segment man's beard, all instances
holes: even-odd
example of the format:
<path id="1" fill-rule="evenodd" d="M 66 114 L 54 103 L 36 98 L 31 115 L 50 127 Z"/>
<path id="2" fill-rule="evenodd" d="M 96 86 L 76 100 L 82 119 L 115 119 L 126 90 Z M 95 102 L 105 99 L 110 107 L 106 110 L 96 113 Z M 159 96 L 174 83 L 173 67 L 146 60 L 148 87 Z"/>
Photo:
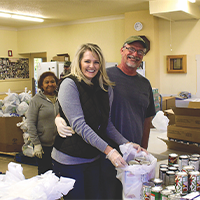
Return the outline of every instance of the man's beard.
<path id="1" fill-rule="evenodd" d="M 132 68 L 136 68 L 140 65 L 134 62 L 133 65 L 131 61 L 131 63 L 127 61 L 126 63 L 127 65 L 128 66 Z M 141 60 L 137 57 L 135 57 L 133 58 L 137 61 Z"/>
<path id="2" fill-rule="evenodd" d="M 132 64 L 128 62 L 126 63 L 128 67 L 135 68 L 137 67 L 137 64 L 136 63 Z"/>

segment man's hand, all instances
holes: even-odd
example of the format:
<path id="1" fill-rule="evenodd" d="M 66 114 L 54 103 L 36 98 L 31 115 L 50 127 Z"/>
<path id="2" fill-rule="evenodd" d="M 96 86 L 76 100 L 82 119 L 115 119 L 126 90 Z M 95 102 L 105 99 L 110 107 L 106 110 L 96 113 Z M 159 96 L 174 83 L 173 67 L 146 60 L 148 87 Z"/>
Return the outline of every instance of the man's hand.
<path id="1" fill-rule="evenodd" d="M 137 153 L 141 151 L 143 151 L 147 154 L 148 154 L 147 150 L 143 148 L 138 144 L 131 142 L 128 143 L 132 145 L 131 146 L 137 150 Z"/>
<path id="2" fill-rule="evenodd" d="M 65 121 L 62 117 L 58 117 L 58 115 L 55 119 L 55 123 L 57 127 L 57 130 L 60 136 L 64 138 L 68 136 L 73 136 L 71 135 L 75 133 L 71 127 L 69 125 L 68 127 Z"/>

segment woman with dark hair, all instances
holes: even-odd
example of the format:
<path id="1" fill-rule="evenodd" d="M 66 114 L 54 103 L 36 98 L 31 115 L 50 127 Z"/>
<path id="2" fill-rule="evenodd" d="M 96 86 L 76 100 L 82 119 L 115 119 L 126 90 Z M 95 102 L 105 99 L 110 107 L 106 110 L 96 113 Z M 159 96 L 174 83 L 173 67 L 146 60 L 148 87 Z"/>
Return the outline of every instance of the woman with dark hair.
<path id="1" fill-rule="evenodd" d="M 52 164 L 51 153 L 57 132 L 56 127 L 54 122 L 55 118 L 58 113 L 59 109 L 58 105 L 56 88 L 59 80 L 53 72 L 49 71 L 43 73 L 40 77 L 38 81 L 38 88 L 40 89 L 38 93 L 31 99 L 28 110 L 26 114 L 27 119 L 28 133 L 29 133 L 31 142 L 34 144 L 34 154 L 36 157 L 38 165 L 38 175 L 42 174 L 49 170 L 52 170 Z"/>

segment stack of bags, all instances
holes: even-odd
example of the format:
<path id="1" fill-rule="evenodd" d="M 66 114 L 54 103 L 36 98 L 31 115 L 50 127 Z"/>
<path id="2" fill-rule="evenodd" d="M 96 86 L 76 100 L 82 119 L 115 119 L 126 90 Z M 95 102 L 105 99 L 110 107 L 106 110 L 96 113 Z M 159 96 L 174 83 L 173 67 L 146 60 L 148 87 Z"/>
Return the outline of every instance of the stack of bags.
<path id="1" fill-rule="evenodd" d="M 6 97 L 2 100 L 0 100 L 0 116 L 3 117 L 17 116 L 21 116 L 24 115 L 28 108 L 29 103 L 32 96 L 30 93 L 32 92 L 30 91 L 27 92 L 27 88 L 25 88 L 25 92 L 20 93 L 20 94 L 15 93 L 11 93 L 10 89 L 8 90 L 7 97 Z"/>
<path id="2" fill-rule="evenodd" d="M 74 179 L 62 177 L 58 178 L 51 170 L 48 171 L 44 174 L 35 176 L 29 179 L 25 179 L 23 172 L 22 174 L 23 169 L 20 164 L 19 164 L 11 162 L 8 165 L 8 170 L 4 176 L 4 174 L 0 174 L 0 199 L 3 200 L 31 200 L 29 199 L 36 200 L 52 200 L 59 199 L 68 193 L 73 188 L 75 181 Z"/>

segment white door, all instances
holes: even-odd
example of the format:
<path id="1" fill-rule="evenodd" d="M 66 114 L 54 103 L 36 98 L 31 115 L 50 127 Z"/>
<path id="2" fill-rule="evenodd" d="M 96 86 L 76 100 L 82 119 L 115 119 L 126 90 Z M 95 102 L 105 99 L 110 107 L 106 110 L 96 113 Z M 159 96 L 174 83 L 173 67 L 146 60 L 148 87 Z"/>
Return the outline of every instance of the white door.
<path id="1" fill-rule="evenodd" d="M 37 80 L 38 80 L 41 74 L 47 71 L 51 71 L 54 72 L 57 77 L 58 77 L 58 71 L 57 62 L 41 62 L 43 63 L 39 63 L 37 71 Z"/>

